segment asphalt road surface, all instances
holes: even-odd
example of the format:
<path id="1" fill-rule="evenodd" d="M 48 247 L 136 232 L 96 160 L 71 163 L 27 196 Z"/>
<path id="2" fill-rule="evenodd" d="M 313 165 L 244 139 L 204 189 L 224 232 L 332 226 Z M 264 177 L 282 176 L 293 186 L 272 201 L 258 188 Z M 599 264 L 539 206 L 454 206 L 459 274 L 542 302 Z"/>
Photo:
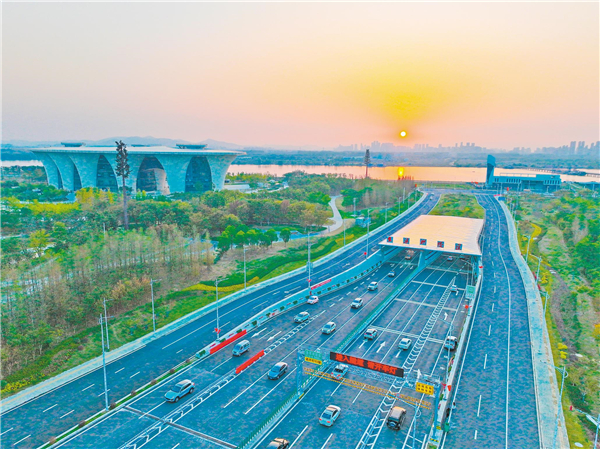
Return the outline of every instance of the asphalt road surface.
<path id="1" fill-rule="evenodd" d="M 100 368 L 33 399 L 1 415 L 2 422 L 0 431 L 1 447 L 36 447 L 44 443 L 104 408 L 103 372 Z M 109 401 L 118 400 L 194 354 L 215 339 L 214 329 L 217 315 L 213 312 L 167 335 L 157 339 L 143 347 L 107 365 Z M 223 330 L 228 331 L 270 304 L 277 302 L 287 295 L 306 288 L 306 273 L 290 278 L 261 289 L 220 308 L 220 323 Z M 314 271 L 312 275 L 313 283 L 325 280 L 364 260 L 365 246 L 341 251 L 336 257 Z M 435 193 L 386 231 L 375 231 L 371 233 L 370 245 L 373 249 L 385 236 L 401 228 L 420 215 L 428 213 L 436 204 L 440 194 Z M 100 447 L 110 447 L 101 443 Z"/>

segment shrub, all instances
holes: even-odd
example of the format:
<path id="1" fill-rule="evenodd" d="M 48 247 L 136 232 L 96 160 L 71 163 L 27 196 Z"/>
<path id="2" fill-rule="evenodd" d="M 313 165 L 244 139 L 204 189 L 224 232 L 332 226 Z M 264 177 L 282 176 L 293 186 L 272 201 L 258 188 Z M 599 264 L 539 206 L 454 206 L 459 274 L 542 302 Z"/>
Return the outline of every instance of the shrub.
<path id="1" fill-rule="evenodd" d="M 87 423 L 87 421 L 85 420 L 83 420 L 78 423 L 78 428 L 80 428 L 84 427 Z"/>
<path id="2" fill-rule="evenodd" d="M 173 368 L 172 367 L 169 371 L 170 374 L 174 374 L 175 373 L 175 369 Z"/>
<path id="3" fill-rule="evenodd" d="M 84 347 L 83 345 L 79 345 L 77 349 L 80 351 L 81 351 L 85 348 Z"/>
<path id="4" fill-rule="evenodd" d="M 257 320 L 253 320 L 252 323 L 253 326 L 256 326 L 257 324 Z"/>
<path id="5" fill-rule="evenodd" d="M 110 406 L 109 407 L 110 410 L 112 410 L 116 408 L 116 404 L 115 402 L 111 402 Z"/>
<path id="6" fill-rule="evenodd" d="M 51 444 L 55 444 L 57 440 L 56 437 L 51 437 L 48 442 L 48 444 L 53 445 Z"/>
<path id="7" fill-rule="evenodd" d="M 191 363 L 191 359 L 189 358 L 187 359 L 186 359 L 185 363 L 187 364 Z"/>
<path id="8" fill-rule="evenodd" d="M 150 383 L 151 385 L 155 385 L 157 384 L 157 380 L 156 379 L 152 379 Z"/>
<path id="9" fill-rule="evenodd" d="M 136 389 L 133 389 L 130 394 L 133 398 L 135 395 L 136 397 L 137 393 Z"/>

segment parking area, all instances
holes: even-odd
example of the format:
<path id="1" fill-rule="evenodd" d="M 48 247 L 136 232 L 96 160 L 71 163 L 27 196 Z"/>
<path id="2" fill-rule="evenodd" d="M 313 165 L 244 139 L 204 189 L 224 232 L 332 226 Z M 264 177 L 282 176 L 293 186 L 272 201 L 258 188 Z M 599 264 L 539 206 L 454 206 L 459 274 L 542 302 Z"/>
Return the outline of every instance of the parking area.
<path id="1" fill-rule="evenodd" d="M 182 379 L 189 379 L 195 383 L 195 391 L 175 403 L 166 403 L 163 397 L 168 387 L 161 387 L 144 394 L 108 419 L 91 426 L 75 438 L 64 444 L 69 447 L 89 447 L 101 438 L 104 447 L 142 446 L 149 447 L 207 447 L 214 446 L 214 439 L 225 445 L 237 445 L 267 417 L 271 411 L 295 390 L 296 348 L 304 344 L 331 347 L 337 344 L 371 311 L 404 280 L 411 271 L 411 264 L 399 263 L 403 260 L 401 254 L 363 280 L 320 298 L 318 303 L 313 305 L 305 304 L 277 316 L 243 338 L 250 342 L 250 350 L 238 357 L 231 356 L 233 345 L 190 367 L 170 381 L 171 385 Z M 267 373 L 277 361 L 289 364 L 286 373 L 278 380 L 269 380 Z M 235 368 L 264 349 L 266 354 L 239 374 L 235 373 Z M 331 335 L 323 335 L 320 328 L 329 321 L 335 321 L 338 329 Z M 356 297 L 362 297 L 365 303 L 360 309 L 354 309 L 349 306 Z M 294 323 L 294 316 L 305 311 L 311 315 L 302 323 Z M 379 286 L 376 291 L 367 291 L 367 285 L 375 280 Z M 172 420 L 178 426 L 164 425 L 166 420 Z M 387 276 L 392 269 L 396 271 L 396 277 Z"/>
<path id="2" fill-rule="evenodd" d="M 345 352 L 350 355 L 386 364 L 405 367 L 410 363 L 410 369 L 439 375 L 443 379 L 448 363 L 448 350 L 443 348 L 443 343 L 452 326 L 452 335 L 458 335 L 466 316 L 464 289 L 467 281 L 467 274 L 459 271 L 466 268 L 467 263 L 457 258 L 450 261 L 441 255 L 432 266 L 419 273 L 369 326 L 377 331 L 376 337 L 368 340 L 359 335 Z M 288 439 L 294 448 L 323 448 L 357 447 L 360 441 L 376 439 L 378 447 L 391 448 L 405 447 L 412 436 L 414 408 L 397 399 L 396 404 L 408 409 L 403 427 L 397 431 L 385 428 L 377 429 L 373 435 L 369 425 L 375 415 L 379 415 L 383 396 L 344 384 L 320 378 L 313 385 L 304 397 L 297 403 L 292 411 L 279 422 L 263 441 L 263 446 L 276 437 Z M 415 343 L 423 334 L 427 323 L 447 288 L 456 285 L 456 291 L 450 293 L 424 342 L 422 348 L 407 361 Z M 319 416 L 329 404 L 341 407 L 341 415 L 332 427 L 319 426 Z M 386 392 L 390 387 L 389 383 L 366 378 L 351 372 L 346 375 L 348 379 L 372 385 Z M 423 433 L 427 431 L 426 424 L 430 421 L 431 411 L 422 409 L 417 425 L 416 439 L 423 441 Z M 399 389 L 398 393 L 428 401 L 433 400 L 413 391 Z M 412 339 L 409 349 L 399 349 L 398 344 L 404 338 Z"/>

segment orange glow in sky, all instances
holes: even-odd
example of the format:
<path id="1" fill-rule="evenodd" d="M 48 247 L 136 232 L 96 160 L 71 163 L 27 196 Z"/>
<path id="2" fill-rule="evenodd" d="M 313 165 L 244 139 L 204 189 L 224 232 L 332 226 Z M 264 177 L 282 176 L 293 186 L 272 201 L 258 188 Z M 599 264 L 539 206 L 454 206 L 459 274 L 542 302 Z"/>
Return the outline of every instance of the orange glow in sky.
<path id="1" fill-rule="evenodd" d="M 599 140 L 599 3 L 593 2 L 329 3 L 15 3 L 3 5 L 3 139 L 51 140 L 98 139 L 114 136 L 154 136 L 200 141 L 208 138 L 245 145 L 316 145 L 323 147 L 378 141 L 407 145 L 422 143 L 449 145 L 463 141 L 494 148 L 557 146 L 576 140 Z"/>

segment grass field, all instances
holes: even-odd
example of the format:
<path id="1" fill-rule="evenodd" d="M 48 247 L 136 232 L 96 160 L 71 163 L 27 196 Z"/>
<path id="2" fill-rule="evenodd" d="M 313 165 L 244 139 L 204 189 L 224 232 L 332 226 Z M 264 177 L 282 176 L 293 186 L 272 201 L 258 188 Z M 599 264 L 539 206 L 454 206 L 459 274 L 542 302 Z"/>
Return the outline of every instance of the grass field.
<path id="1" fill-rule="evenodd" d="M 474 195 L 464 194 L 443 194 L 435 208 L 430 213 L 430 215 L 443 215 L 471 218 L 484 219 L 484 210 L 477 202 Z"/>

